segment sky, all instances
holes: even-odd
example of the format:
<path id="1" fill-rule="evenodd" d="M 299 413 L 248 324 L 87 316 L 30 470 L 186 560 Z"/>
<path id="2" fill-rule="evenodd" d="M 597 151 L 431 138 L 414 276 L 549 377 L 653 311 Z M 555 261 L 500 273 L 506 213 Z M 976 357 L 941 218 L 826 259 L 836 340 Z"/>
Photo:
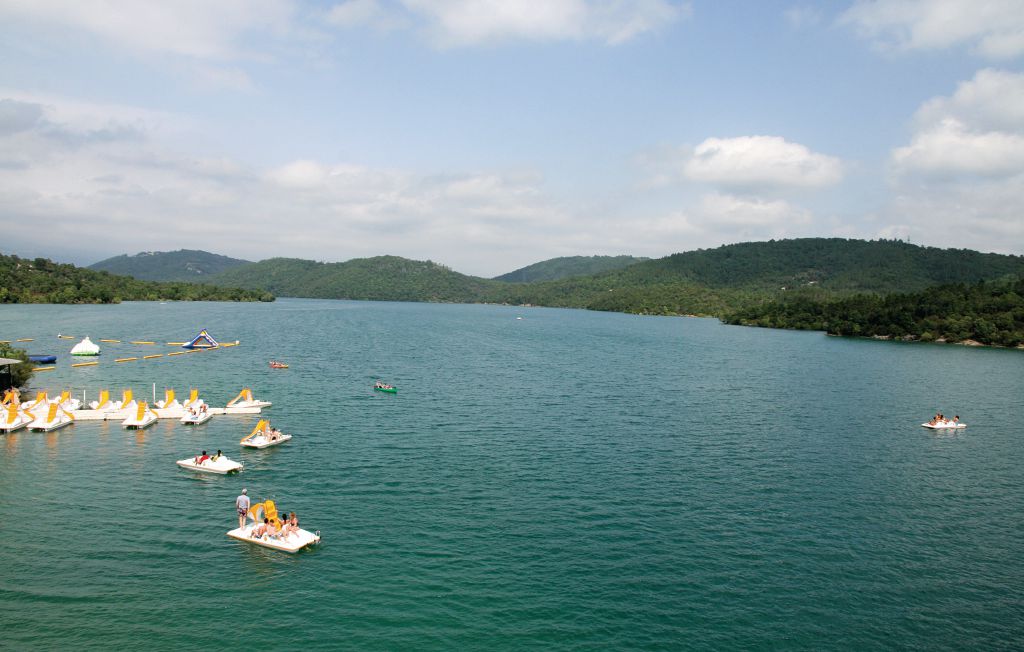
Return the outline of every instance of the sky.
<path id="1" fill-rule="evenodd" d="M 1024 255 L 1024 0 L 856 0 L 816 2 L 701 0 L 173 0 L 0 0 L 0 252 L 87 265 L 115 255 L 189 248 L 251 260 L 280 256 L 334 262 L 385 254 L 434 261 L 466 274 L 490 277 L 557 256 L 626 254 L 651 257 L 738 242 L 798 237 L 895 238 L 930 246 Z"/>

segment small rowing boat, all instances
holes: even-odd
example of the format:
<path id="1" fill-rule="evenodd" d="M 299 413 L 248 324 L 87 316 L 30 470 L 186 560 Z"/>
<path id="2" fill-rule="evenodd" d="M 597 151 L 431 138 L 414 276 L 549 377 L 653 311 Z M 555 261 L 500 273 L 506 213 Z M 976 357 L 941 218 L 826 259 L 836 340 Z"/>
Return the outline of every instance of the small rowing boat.
<path id="1" fill-rule="evenodd" d="M 274 360 L 269 361 L 269 367 L 277 369 L 285 369 L 289 368 L 289 364 Z"/>

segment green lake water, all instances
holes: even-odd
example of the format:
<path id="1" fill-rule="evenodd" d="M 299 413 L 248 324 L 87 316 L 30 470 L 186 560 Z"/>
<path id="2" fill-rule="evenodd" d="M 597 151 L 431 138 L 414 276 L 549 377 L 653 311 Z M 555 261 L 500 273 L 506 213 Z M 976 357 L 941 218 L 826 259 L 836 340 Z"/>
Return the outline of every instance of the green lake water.
<path id="1" fill-rule="evenodd" d="M 96 398 L 100 389 L 132 388 L 141 397 L 198 386 L 205 401 L 221 406 L 246 386 L 275 405 L 264 413 L 295 439 L 275 449 L 243 451 L 237 441 L 255 425 L 257 416 L 220 416 L 195 429 L 166 420 L 136 434 L 114 422 L 82 422 L 57 432 L 0 434 L 0 627 L 10 649 L 350 649 L 355 650 L 1020 649 L 1024 641 L 1024 352 L 841 339 L 810 333 L 729 327 L 712 320 L 489 306 L 283 300 L 271 304 L 133 303 L 110 306 L 0 306 L 0 340 L 33 336 L 29 352 L 59 354 L 57 370 L 36 375 L 32 387 Z M 325 539 L 319 547 L 293 556 L 233 540 L 224 534 L 237 524 L 232 502 L 243 486 L 255 500 L 270 496 Z M 203 328 L 236 348 L 115 365 L 113 358 L 173 350 L 163 342 L 186 340 Z M 176 468 L 175 460 L 219 447 L 246 466 L 239 476 L 202 475 Z M 75 341 L 57 336 L 155 340 L 156 346 L 104 344 L 99 366 L 71 369 L 68 353 Z M 967 430 L 939 434 L 919 427 L 937 411 L 960 414 Z M 378 378 L 400 387 L 396 396 L 371 391 Z M 291 363 L 288 370 L 268 369 L 271 358 Z"/>

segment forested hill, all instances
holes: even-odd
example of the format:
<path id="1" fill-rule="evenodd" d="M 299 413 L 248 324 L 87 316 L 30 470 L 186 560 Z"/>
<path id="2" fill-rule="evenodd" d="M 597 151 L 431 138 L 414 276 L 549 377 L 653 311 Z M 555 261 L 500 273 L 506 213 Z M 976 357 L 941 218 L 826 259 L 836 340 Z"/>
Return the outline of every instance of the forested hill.
<path id="1" fill-rule="evenodd" d="M 648 258 L 622 255 L 618 256 L 576 256 L 555 258 L 533 264 L 493 278 L 498 281 L 524 283 L 538 281 L 550 281 L 579 276 L 585 276 L 622 268 L 648 260 Z"/>
<path id="2" fill-rule="evenodd" d="M 1024 274 L 1024 257 L 980 253 L 972 250 L 923 247 L 892 240 L 871 241 L 839 239 L 808 238 L 735 244 L 677 254 L 638 264 L 608 275 L 620 283 L 646 285 L 683 281 L 715 288 L 728 288 L 771 292 L 805 286 L 816 286 L 839 293 L 866 292 L 888 293 L 914 291 L 945 283 L 971 283 L 983 280 Z"/>
<path id="3" fill-rule="evenodd" d="M 269 290 L 277 295 L 320 298 L 419 301 L 483 302 L 571 307 L 648 314 L 697 314 L 721 316 L 739 308 L 775 298 L 795 290 L 815 290 L 823 300 L 864 292 L 882 294 L 913 291 L 944 283 L 973 283 L 981 280 L 1024 275 L 1024 258 L 964 250 L 926 248 L 896 241 L 870 241 L 835 239 L 802 239 L 739 244 L 677 254 L 660 259 L 639 262 L 622 269 L 552 281 L 509 283 L 463 275 L 436 263 L 386 256 L 332 263 L 279 258 L 237 267 L 217 275 L 216 283 Z"/>
<path id="4" fill-rule="evenodd" d="M 108 272 L 114 274 L 131 276 L 140 280 L 167 281 L 206 282 L 210 276 L 250 262 L 204 251 L 184 249 L 170 252 L 142 252 L 132 256 L 126 255 L 117 256 L 89 265 L 89 269 Z"/>
<path id="5" fill-rule="evenodd" d="M 275 258 L 232 269 L 219 274 L 215 282 L 255 289 L 265 289 L 279 295 L 297 297 L 399 301 L 478 302 L 485 300 L 489 286 L 498 285 L 495 281 L 460 274 L 431 261 L 416 261 L 394 256 L 380 256 L 337 263 L 323 263 L 299 259 Z"/>
<path id="6" fill-rule="evenodd" d="M 244 290 L 237 288 L 181 282 L 158 283 L 81 268 L 72 265 L 55 263 L 45 258 L 26 259 L 0 254 L 0 303 L 113 303 L 130 300 L 199 300 L 222 301 L 274 301 L 273 295 L 263 290 Z"/>
<path id="7" fill-rule="evenodd" d="M 888 339 L 959 342 L 968 341 L 1010 347 L 1021 346 L 1024 341 L 1024 278 L 1000 280 L 969 284 L 958 283 L 933 287 L 919 292 L 878 295 L 859 295 L 833 300 L 823 300 L 805 292 L 798 292 L 777 301 L 753 304 L 728 315 L 723 321 L 734 324 L 807 330 L 823 330 L 832 335 L 864 336 Z"/>

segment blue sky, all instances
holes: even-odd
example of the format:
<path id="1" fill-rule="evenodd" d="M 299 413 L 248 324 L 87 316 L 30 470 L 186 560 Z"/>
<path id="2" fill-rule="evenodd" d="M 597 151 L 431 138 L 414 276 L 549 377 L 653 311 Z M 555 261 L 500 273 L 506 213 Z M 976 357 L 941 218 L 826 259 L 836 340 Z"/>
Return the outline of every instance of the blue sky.
<path id="1" fill-rule="evenodd" d="M 649 0 L 440 0 L 248 1 L 0 0 L 0 214 L 6 226 L 3 251 L 86 264 L 121 253 L 194 247 L 252 260 L 281 256 L 333 261 L 384 254 L 435 260 L 464 273 L 491 276 L 558 255 L 626 254 L 652 257 L 739 241 L 815 236 L 904 238 L 919 244 L 1024 255 L 1024 5 L 1019 1 L 889 0 L 810 3 Z"/>

